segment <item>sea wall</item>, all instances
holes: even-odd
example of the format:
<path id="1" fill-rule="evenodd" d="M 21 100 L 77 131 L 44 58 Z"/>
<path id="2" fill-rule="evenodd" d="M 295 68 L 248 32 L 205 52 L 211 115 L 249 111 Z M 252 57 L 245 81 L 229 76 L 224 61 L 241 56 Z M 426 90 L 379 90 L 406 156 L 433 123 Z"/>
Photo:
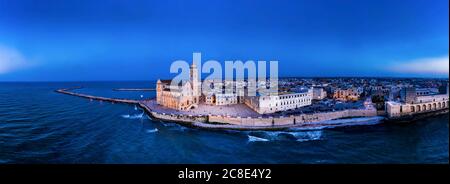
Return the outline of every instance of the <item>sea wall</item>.
<path id="1" fill-rule="evenodd" d="M 185 122 L 185 123 L 202 122 L 207 122 L 207 117 L 205 116 L 197 116 L 185 115 L 169 114 L 161 113 L 151 112 L 151 115 L 156 118 L 170 121 Z"/>
<path id="2" fill-rule="evenodd" d="M 409 122 L 433 116 L 449 113 L 449 108 L 443 108 L 445 109 L 440 109 L 432 111 L 423 112 L 421 113 L 417 113 L 405 114 L 401 116 L 397 116 L 391 117 L 386 118 L 386 121 L 391 122 Z"/>
<path id="3" fill-rule="evenodd" d="M 355 109 L 338 111 L 296 115 L 295 116 L 281 117 L 260 117 L 256 118 L 248 117 L 242 117 L 220 116 L 213 115 L 203 116 L 197 116 L 176 114 L 172 114 L 158 113 L 150 109 L 142 103 L 139 105 L 146 110 L 148 114 L 149 114 L 155 118 L 170 121 L 182 122 L 191 124 L 195 123 L 222 124 L 235 125 L 242 127 L 273 127 L 300 126 L 303 124 L 312 124 L 316 122 L 338 119 L 342 118 L 363 117 L 368 117 L 377 116 L 377 112 L 375 108 L 363 109 Z"/>
<path id="4" fill-rule="evenodd" d="M 316 122 L 338 119 L 342 118 L 363 117 L 368 117 L 377 116 L 377 112 L 375 108 L 365 109 L 355 109 L 338 111 L 330 112 L 326 112 L 310 114 L 304 114 L 286 117 L 260 117 L 256 118 L 248 117 L 242 117 L 220 116 L 213 115 L 203 116 L 197 116 L 177 114 L 172 114 L 158 113 L 150 109 L 142 103 L 139 105 L 146 110 L 149 114 L 155 118 L 170 121 L 182 122 L 191 124 L 194 123 L 222 124 L 235 125 L 243 127 L 277 127 L 296 126 L 300 126 L 303 124 L 312 124 Z"/>
<path id="5" fill-rule="evenodd" d="M 138 105 L 146 111 L 146 113 L 155 118 L 168 121 L 182 122 L 187 123 L 192 123 L 197 122 L 206 123 L 207 121 L 207 116 L 194 116 L 190 115 L 174 114 L 159 113 L 152 110 L 147 106 L 143 103 L 142 102 Z"/>
<path id="6" fill-rule="evenodd" d="M 262 127 L 267 126 L 280 126 L 293 125 L 310 124 L 316 122 L 324 121 L 343 118 L 362 117 L 366 117 L 377 116 L 377 110 L 372 108 L 370 109 L 355 109 L 338 111 L 330 112 L 326 112 L 310 114 L 304 114 L 286 117 L 272 117 L 266 118 L 258 117 L 260 118 L 242 117 L 219 116 L 209 115 L 208 118 L 208 122 L 219 123 L 236 125 L 245 126 L 253 126 L 251 127 L 260 126 Z"/>

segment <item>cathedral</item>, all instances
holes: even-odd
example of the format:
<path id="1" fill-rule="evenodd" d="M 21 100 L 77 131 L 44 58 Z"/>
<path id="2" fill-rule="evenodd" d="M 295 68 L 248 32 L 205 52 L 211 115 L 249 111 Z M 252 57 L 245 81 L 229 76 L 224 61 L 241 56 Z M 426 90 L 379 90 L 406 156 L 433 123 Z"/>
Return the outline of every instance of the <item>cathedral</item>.
<path id="1" fill-rule="evenodd" d="M 157 104 L 170 108 L 180 110 L 187 110 L 198 107 L 200 94 L 200 82 L 198 76 L 198 70 L 195 64 L 190 65 L 190 76 L 189 81 L 182 81 L 177 84 L 173 85 L 171 80 L 158 80 L 156 89 L 157 97 Z"/>

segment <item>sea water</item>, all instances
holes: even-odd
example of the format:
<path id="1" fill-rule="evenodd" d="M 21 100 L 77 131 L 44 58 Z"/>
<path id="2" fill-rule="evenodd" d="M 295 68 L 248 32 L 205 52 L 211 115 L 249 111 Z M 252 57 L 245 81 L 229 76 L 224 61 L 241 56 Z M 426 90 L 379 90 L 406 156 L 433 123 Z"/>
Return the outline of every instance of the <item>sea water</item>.
<path id="1" fill-rule="evenodd" d="M 43 82 L 27 83 L 0 83 L 0 163 L 448 163 L 449 143 L 449 115 L 445 114 L 413 122 L 398 124 L 377 122 L 361 119 L 357 121 L 358 126 L 351 126 L 344 122 L 340 126 L 309 129 L 292 129 L 284 131 L 258 131 L 206 130 L 189 128 L 173 123 L 150 119 L 141 109 L 131 105 L 94 101 L 72 96 L 56 93 L 55 89 L 79 86 L 85 87 L 76 91 L 88 94 L 119 98 L 142 99 L 155 97 L 155 91 L 113 91 L 114 88 L 154 88 L 155 82 L 75 82 L 47 83 Z"/>

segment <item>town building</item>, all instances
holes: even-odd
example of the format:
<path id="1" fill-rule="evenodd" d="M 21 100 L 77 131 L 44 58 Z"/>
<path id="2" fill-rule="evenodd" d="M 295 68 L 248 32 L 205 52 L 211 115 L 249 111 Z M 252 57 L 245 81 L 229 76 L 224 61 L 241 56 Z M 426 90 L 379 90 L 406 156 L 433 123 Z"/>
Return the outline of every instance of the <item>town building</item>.
<path id="1" fill-rule="evenodd" d="M 228 105 L 241 103 L 242 99 L 242 96 L 239 96 L 235 93 L 227 94 L 223 94 L 223 93 L 221 94 L 216 94 L 214 95 L 215 99 L 215 105 Z"/>
<path id="2" fill-rule="evenodd" d="M 414 103 L 416 96 L 417 96 L 416 89 L 415 87 L 406 87 L 402 89 L 400 93 L 401 101 L 405 103 Z"/>
<path id="3" fill-rule="evenodd" d="M 429 95 L 429 93 L 420 92 L 418 93 L 415 88 L 409 87 L 402 90 L 403 92 L 402 100 L 400 102 L 394 101 L 390 101 L 386 102 L 386 112 L 388 117 L 399 117 L 407 115 L 411 115 L 415 114 L 431 112 L 440 110 L 445 109 L 449 107 L 449 99 L 448 86 L 445 94 L 435 94 Z"/>
<path id="4" fill-rule="evenodd" d="M 327 94 L 327 92 L 323 89 L 325 88 L 320 88 L 314 87 L 313 90 L 312 95 L 312 99 L 315 100 L 321 100 L 326 98 Z"/>
<path id="5" fill-rule="evenodd" d="M 359 100 L 360 94 L 357 89 L 358 88 L 349 88 L 347 89 L 336 89 L 333 94 L 333 99 L 335 99 L 341 101 L 355 101 Z"/>
<path id="6" fill-rule="evenodd" d="M 417 88 L 416 91 L 416 95 L 432 95 L 439 94 L 439 89 L 435 88 Z"/>

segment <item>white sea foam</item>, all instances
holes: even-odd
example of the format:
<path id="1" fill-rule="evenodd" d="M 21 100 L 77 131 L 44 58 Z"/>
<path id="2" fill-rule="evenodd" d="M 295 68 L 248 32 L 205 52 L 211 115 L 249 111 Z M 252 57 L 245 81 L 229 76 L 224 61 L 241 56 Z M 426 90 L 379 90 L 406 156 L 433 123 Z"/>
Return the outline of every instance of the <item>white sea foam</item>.
<path id="1" fill-rule="evenodd" d="M 146 116 L 149 120 L 153 120 L 152 119 L 150 116 L 146 115 Z"/>
<path id="2" fill-rule="evenodd" d="M 295 141 L 307 141 L 318 140 L 322 139 L 322 131 L 260 131 L 256 132 L 250 132 L 251 135 L 248 136 L 251 136 L 261 138 L 271 141 L 290 141 L 288 140 Z"/>
<path id="3" fill-rule="evenodd" d="M 294 136 L 294 137 L 298 139 L 296 141 L 302 142 L 307 141 L 311 141 L 318 140 L 322 139 L 322 131 L 303 131 L 301 132 L 290 132 L 290 134 Z"/>
<path id="4" fill-rule="evenodd" d="M 128 115 L 121 115 L 123 118 L 128 119 L 141 119 L 143 117 L 144 113 L 140 113 L 142 114 L 136 114 L 132 115 L 126 114 Z"/>
<path id="5" fill-rule="evenodd" d="M 308 141 L 323 140 L 323 133 L 322 129 L 349 126 L 373 125 L 381 123 L 384 117 L 375 116 L 377 117 L 367 117 L 357 118 L 343 119 L 333 120 L 311 123 L 311 124 L 300 127 L 291 128 L 287 131 L 252 131 L 245 133 L 249 136 L 249 141 L 253 142 L 254 141 L 296 141 L 303 142 Z"/>
<path id="6" fill-rule="evenodd" d="M 248 141 L 251 142 L 262 141 L 265 142 L 270 140 L 267 139 L 254 136 L 248 135 Z"/>
<path id="7" fill-rule="evenodd" d="M 146 130 L 147 133 L 154 133 L 158 131 L 160 131 L 156 128 L 152 129 Z"/>

